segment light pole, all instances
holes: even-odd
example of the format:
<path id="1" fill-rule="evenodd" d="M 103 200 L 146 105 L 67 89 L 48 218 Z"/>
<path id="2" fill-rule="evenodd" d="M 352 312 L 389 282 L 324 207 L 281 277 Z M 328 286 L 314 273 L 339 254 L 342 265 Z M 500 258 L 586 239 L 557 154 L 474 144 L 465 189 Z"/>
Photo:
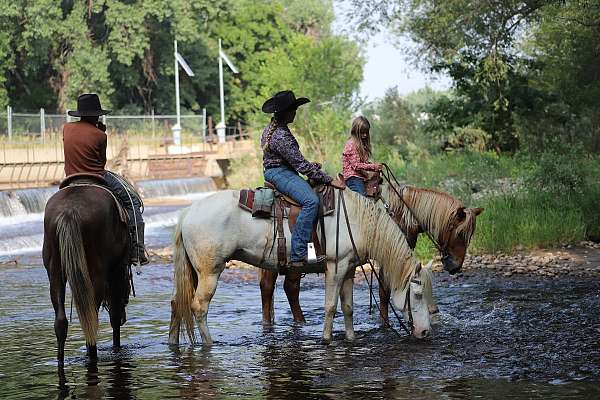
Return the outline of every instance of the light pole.
<path id="1" fill-rule="evenodd" d="M 219 70 L 220 92 L 220 114 L 221 119 L 219 123 L 216 125 L 217 135 L 219 139 L 219 143 L 225 143 L 225 139 L 226 137 L 225 133 L 226 127 L 225 121 L 224 100 L 224 94 L 223 71 L 223 61 L 224 59 L 228 66 L 235 75 L 239 72 L 237 69 L 222 50 L 221 43 L 221 39 L 219 39 Z"/>
<path id="2" fill-rule="evenodd" d="M 176 117 L 177 121 L 175 125 L 171 128 L 173 133 L 173 141 L 175 145 L 181 145 L 181 128 L 180 105 L 179 77 L 179 65 L 181 65 L 185 71 L 188 76 L 193 77 L 194 73 L 193 72 L 187 63 L 183 58 L 178 52 L 177 47 L 177 40 L 174 40 L 174 51 L 175 73 L 175 84 L 176 106 Z"/>

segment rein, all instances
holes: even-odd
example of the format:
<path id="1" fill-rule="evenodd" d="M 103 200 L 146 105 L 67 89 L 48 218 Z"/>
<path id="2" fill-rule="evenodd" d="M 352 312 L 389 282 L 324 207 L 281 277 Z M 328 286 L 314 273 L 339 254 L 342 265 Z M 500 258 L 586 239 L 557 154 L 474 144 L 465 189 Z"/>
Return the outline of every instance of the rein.
<path id="1" fill-rule="evenodd" d="M 353 250 L 356 259 L 361 260 L 352 234 L 347 210 L 343 193 L 343 190 L 338 190 L 337 220 L 336 235 L 336 246 L 335 269 L 335 273 L 337 274 L 339 255 L 338 257 L 339 241 L 339 230 L 340 202 L 343 208 L 345 220 Z M 406 291 L 405 307 L 408 307 L 409 320 L 408 325 L 404 324 L 391 302 L 389 304 L 392 311 L 403 330 L 410 336 L 413 328 L 413 318 L 410 300 L 410 282 L 408 282 L 407 293 Z M 361 263 L 361 269 L 366 280 L 369 284 L 370 300 L 374 300 L 377 307 L 380 311 L 380 314 L 386 325 L 389 328 L 397 335 L 403 337 L 389 322 L 383 315 L 373 291 L 372 284 L 372 280 L 369 282 L 363 265 Z M 371 262 L 367 257 L 367 261 L 371 268 L 371 274 L 374 274 L 380 287 L 383 283 Z"/>
<path id="2" fill-rule="evenodd" d="M 392 189 L 406 207 L 411 213 L 413 217 L 417 222 L 421 228 L 424 228 L 424 224 L 421 223 L 418 218 L 404 199 L 402 195 L 405 186 L 400 184 L 393 173 L 390 168 L 387 164 L 383 163 L 386 173 L 382 173 L 382 175 Z M 427 229 L 422 229 L 436 248 L 442 257 L 442 262 L 450 256 L 447 253 L 447 245 L 442 247 L 438 242 Z M 389 211 L 390 207 L 389 203 L 387 202 L 379 195 L 379 199 L 381 199 L 389 215 L 393 217 L 393 212 Z M 401 187 L 400 192 L 396 189 L 396 186 L 392 183 L 392 179 L 398 187 Z"/>

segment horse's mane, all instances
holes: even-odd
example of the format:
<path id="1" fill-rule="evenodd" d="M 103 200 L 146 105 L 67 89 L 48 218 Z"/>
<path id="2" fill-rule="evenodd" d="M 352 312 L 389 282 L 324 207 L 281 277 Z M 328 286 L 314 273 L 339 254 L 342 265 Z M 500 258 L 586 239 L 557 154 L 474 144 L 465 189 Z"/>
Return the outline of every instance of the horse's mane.
<path id="1" fill-rule="evenodd" d="M 439 242 L 449 228 L 454 228 L 453 236 L 463 236 L 467 245 L 475 229 L 475 217 L 469 209 L 466 209 L 463 203 L 447 193 L 432 189 L 423 189 L 410 186 L 395 187 L 403 196 L 410 209 L 409 211 L 402 200 L 398 197 L 392 189 L 386 186 L 388 193 L 388 202 L 392 211 L 399 214 L 401 225 L 406 228 L 418 226 L 420 221 L 422 224 L 421 229 L 430 232 Z M 466 217 L 463 221 L 452 227 L 451 223 L 456 220 L 456 214 L 460 209 L 464 209 Z"/>
<path id="2" fill-rule="evenodd" d="M 346 189 L 344 196 L 349 206 L 348 211 L 350 220 L 356 222 L 363 240 L 356 244 L 361 255 L 367 254 L 385 267 L 385 284 L 392 289 L 404 289 L 408 281 L 414 274 L 418 262 L 409 246 L 403 233 L 398 226 L 382 207 L 377 206 L 372 200 Z"/>

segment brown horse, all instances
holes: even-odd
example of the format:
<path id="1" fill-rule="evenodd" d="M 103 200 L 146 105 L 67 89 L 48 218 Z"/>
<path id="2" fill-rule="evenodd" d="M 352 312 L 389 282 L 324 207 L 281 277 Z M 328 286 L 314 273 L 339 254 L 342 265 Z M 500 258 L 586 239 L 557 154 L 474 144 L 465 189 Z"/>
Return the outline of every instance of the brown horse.
<path id="1" fill-rule="evenodd" d="M 65 309 L 65 297 L 66 283 L 69 283 L 86 342 L 89 360 L 97 360 L 96 338 L 98 327 L 98 312 L 101 305 L 106 306 L 109 311 L 111 324 L 113 331 L 113 346 L 120 347 L 120 327 L 125 321 L 125 307 L 128 301 L 130 288 L 128 266 L 129 255 L 128 230 L 113 196 L 108 190 L 98 185 L 81 185 L 63 188 L 48 200 L 45 210 L 44 225 L 43 259 L 50 283 L 50 294 L 55 313 L 55 330 L 58 346 L 57 358 L 60 367 L 64 366 L 64 348 L 67 335 L 68 324 Z"/>
<path id="2" fill-rule="evenodd" d="M 383 184 L 380 198 L 387 207 L 390 214 L 404 233 L 410 248 L 415 249 L 419 233 L 426 233 L 436 242 L 441 255 L 444 268 L 451 274 L 455 274 L 461 270 L 470 240 L 475 231 L 476 223 L 476 217 L 484 210 L 480 208 L 466 208 L 463 203 L 446 193 L 429 189 L 421 189 L 409 186 L 403 186 Z M 273 306 L 273 295 L 277 273 L 262 269 L 260 282 L 263 318 L 263 323 L 272 323 L 274 311 Z M 284 281 L 284 287 L 295 322 L 301 322 L 305 321 L 299 302 L 300 274 L 287 274 Z M 380 287 L 381 315 L 386 321 L 388 315 L 389 293 L 385 288 Z M 402 195 L 401 199 L 398 194 Z"/>

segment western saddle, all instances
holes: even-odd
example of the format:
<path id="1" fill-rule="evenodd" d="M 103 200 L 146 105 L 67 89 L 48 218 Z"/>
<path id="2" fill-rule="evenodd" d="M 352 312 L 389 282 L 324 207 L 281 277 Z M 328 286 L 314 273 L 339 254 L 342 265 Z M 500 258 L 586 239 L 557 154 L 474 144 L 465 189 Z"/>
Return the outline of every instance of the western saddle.
<path id="1" fill-rule="evenodd" d="M 293 230 L 302 207 L 298 202 L 280 192 L 269 182 L 265 182 L 264 188 L 246 189 L 241 189 L 238 205 L 243 209 L 250 212 L 256 217 L 274 219 L 276 227 L 277 257 L 278 272 L 284 275 L 287 271 L 288 260 L 286 246 L 286 240 L 284 232 L 284 219 L 287 219 L 290 232 Z M 324 223 L 324 217 L 333 213 L 335 209 L 335 198 L 334 189 L 327 185 L 312 186 L 320 201 L 317 221 L 314 225 L 311 236 L 311 240 L 314 245 L 316 256 L 325 255 L 326 249 L 326 243 Z M 275 196 L 269 210 L 264 204 L 259 204 L 255 201 L 258 191 L 266 189 L 273 190 Z M 320 264 L 308 264 L 299 272 L 308 273 L 325 273 L 325 263 Z"/>

